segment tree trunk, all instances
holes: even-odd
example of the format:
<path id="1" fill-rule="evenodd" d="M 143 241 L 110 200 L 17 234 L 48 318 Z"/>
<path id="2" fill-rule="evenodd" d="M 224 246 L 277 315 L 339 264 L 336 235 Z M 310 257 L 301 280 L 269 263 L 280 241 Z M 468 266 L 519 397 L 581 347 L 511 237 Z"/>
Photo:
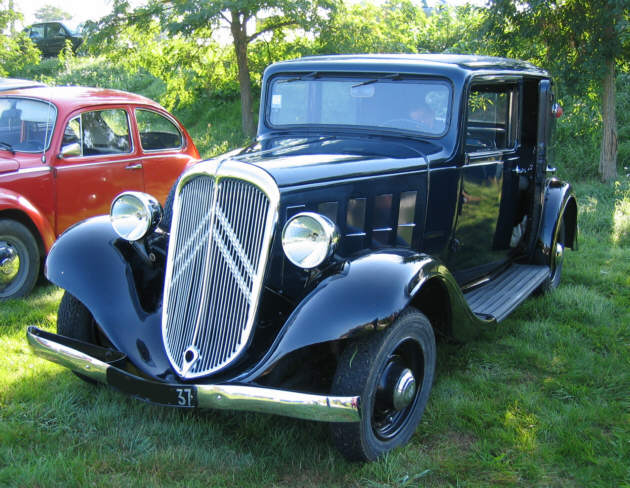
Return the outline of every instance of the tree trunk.
<path id="1" fill-rule="evenodd" d="M 231 30 L 233 38 L 238 70 L 238 74 L 240 89 L 242 116 L 242 128 L 245 135 L 253 139 L 256 134 L 256 127 L 253 114 L 253 103 L 252 88 L 248 64 L 247 53 L 248 42 L 246 30 L 246 25 L 247 19 L 241 20 L 239 13 L 233 10 L 230 15 L 232 15 Z"/>
<path id="2" fill-rule="evenodd" d="M 617 176 L 617 132 L 616 111 L 615 62 L 614 58 L 608 58 L 606 65 L 606 73 L 603 79 L 602 94 L 602 109 L 603 133 L 600 156 L 599 169 L 599 173 L 602 181 L 607 182 L 614 180 Z"/>

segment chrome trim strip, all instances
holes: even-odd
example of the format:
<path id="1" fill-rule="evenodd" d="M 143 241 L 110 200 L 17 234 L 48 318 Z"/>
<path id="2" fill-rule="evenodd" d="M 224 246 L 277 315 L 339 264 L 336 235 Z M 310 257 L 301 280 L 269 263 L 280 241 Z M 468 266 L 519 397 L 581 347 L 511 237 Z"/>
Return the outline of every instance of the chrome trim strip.
<path id="1" fill-rule="evenodd" d="M 132 383 L 149 385 L 154 384 L 185 389 L 195 388 L 197 392 L 197 408 L 206 408 L 238 410 L 273 414 L 315 421 L 338 422 L 355 422 L 360 421 L 359 396 L 336 396 L 318 395 L 284 390 L 242 385 L 221 385 L 205 384 L 201 385 L 181 384 L 166 384 L 138 377 L 88 355 L 80 351 L 37 335 L 38 328 L 32 326 L 27 329 L 27 340 L 34 354 L 105 384 L 109 383 L 107 371 L 115 370 L 131 378 Z"/>
<path id="2" fill-rule="evenodd" d="M 27 340 L 33 352 L 37 355 L 43 358 L 61 365 L 99 382 L 106 383 L 107 379 L 106 371 L 110 366 L 106 363 L 98 359 L 92 357 L 82 352 L 64 345 L 45 338 L 35 334 L 36 328 L 32 326 L 27 329 Z"/>
<path id="3" fill-rule="evenodd" d="M 99 165 L 118 164 L 139 162 L 142 163 L 144 157 L 128 157 L 128 153 L 120 153 L 125 156 L 124 159 L 108 160 L 109 161 L 97 160 L 96 158 L 108 157 L 116 156 L 116 154 L 106 155 L 78 156 L 70 158 L 61 159 L 65 164 L 56 164 L 55 167 L 58 171 L 66 170 L 84 167 L 91 167 Z M 72 161 L 79 159 L 83 160 L 88 158 L 96 160 L 73 164 Z"/>
<path id="4" fill-rule="evenodd" d="M 196 385 L 198 390 L 198 403 L 200 408 L 206 408 L 240 410 L 274 414 L 308 420 L 332 422 L 356 422 L 360 420 L 359 409 L 359 396 L 347 397 L 319 395 L 281 390 L 247 386 L 231 385 Z"/>
<path id="5" fill-rule="evenodd" d="M 43 167 L 35 167 L 29 168 L 19 169 L 15 171 L 9 171 L 5 173 L 0 174 L 0 177 L 7 175 L 16 176 L 14 175 L 24 174 L 44 172 L 51 172 L 52 168 L 49 166 L 45 166 Z"/>

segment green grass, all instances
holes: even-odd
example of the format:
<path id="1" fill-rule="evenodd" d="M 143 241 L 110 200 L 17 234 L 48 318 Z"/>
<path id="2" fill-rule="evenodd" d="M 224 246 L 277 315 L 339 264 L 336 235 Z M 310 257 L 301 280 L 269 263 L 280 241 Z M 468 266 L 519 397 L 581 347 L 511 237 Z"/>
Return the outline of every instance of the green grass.
<path id="1" fill-rule="evenodd" d="M 0 486 L 287 486 L 528 486 L 630 486 L 630 188 L 627 182 L 613 187 L 592 182 L 576 185 L 580 206 L 580 251 L 567 253 L 562 284 L 552 295 L 529 298 L 511 317 L 473 342 L 461 345 L 440 344 L 437 377 L 425 415 L 411 442 L 375 463 L 362 465 L 349 464 L 330 446 L 327 425 L 272 416 L 226 412 L 186 412 L 150 406 L 102 387 L 89 387 L 63 368 L 31 355 L 25 341 L 25 328 L 29 323 L 54 331 L 56 308 L 62 292 L 52 286 L 40 285 L 29 299 L 2 303 L 0 311 Z"/>

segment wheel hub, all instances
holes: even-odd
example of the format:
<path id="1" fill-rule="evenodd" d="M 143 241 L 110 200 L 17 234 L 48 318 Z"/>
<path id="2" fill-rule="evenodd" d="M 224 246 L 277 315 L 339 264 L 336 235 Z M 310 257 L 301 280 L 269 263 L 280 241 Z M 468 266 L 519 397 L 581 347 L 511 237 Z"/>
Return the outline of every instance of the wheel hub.
<path id="1" fill-rule="evenodd" d="M 555 255 L 555 260 L 556 266 L 562 263 L 563 258 L 564 254 L 564 247 L 562 243 L 558 243 L 556 244 Z"/>
<path id="2" fill-rule="evenodd" d="M 19 255 L 11 244 L 4 242 L 0 242 L 0 285 L 9 283 L 16 277 L 19 271 Z"/>
<path id="3" fill-rule="evenodd" d="M 394 387 L 392 400 L 394 408 L 397 410 L 401 410 L 408 406 L 412 401 L 416 392 L 416 380 L 411 370 L 406 367 L 401 373 Z"/>

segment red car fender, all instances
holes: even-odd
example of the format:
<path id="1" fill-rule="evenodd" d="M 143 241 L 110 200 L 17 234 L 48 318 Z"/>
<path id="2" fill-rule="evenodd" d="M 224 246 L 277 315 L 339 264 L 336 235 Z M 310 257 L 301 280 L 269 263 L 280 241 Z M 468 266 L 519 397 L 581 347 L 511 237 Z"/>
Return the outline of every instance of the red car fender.
<path id="1" fill-rule="evenodd" d="M 5 189 L 0 189 L 0 214 L 7 210 L 18 211 L 24 213 L 37 229 L 39 236 L 44 247 L 45 253 L 48 253 L 56 238 L 54 230 L 49 221 L 41 211 L 27 199 L 18 193 Z"/>

